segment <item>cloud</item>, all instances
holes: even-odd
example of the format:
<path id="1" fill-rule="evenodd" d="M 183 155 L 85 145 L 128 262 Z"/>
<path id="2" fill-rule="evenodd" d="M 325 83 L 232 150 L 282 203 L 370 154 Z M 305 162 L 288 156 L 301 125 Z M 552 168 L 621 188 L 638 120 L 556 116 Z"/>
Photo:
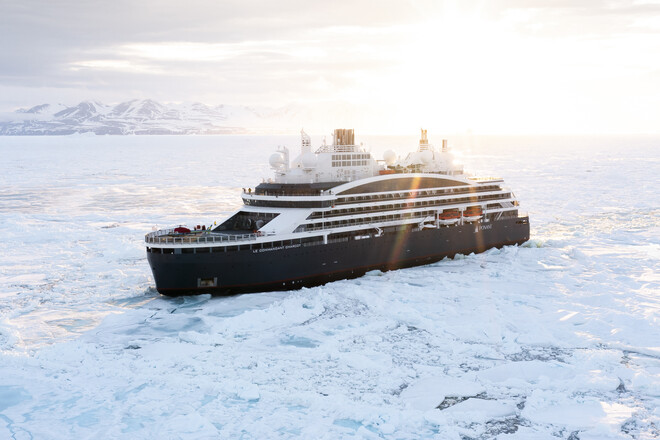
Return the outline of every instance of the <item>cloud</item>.
<path id="1" fill-rule="evenodd" d="M 205 1 L 106 1 L 92 0 L 83 2 L 26 0 L 19 2 L 5 2 L 0 19 L 0 49 L 4 55 L 0 68 L 0 81 L 6 85 L 12 84 L 26 86 L 49 81 L 53 86 L 68 87 L 85 79 L 85 74 L 94 69 L 99 75 L 104 68 L 109 76 L 120 70 L 137 74 L 156 74 L 176 63 L 180 66 L 189 61 L 206 60 L 208 64 L 217 64 L 230 59 L 253 63 L 255 68 L 264 68 L 287 58 L 306 59 L 314 58 L 314 54 L 324 54 L 324 46 L 329 41 L 346 42 L 351 38 L 335 35 L 317 40 L 319 31 L 341 27 L 378 27 L 415 19 L 419 12 L 412 3 L 390 1 L 377 3 L 368 1 L 328 2 L 311 5 L 304 1 L 226 1 L 213 3 Z"/>
<path id="2" fill-rule="evenodd" d="M 572 37 L 592 38 L 607 37 L 615 34 L 636 33 L 640 32 L 640 21 L 646 21 L 650 17 L 660 17 L 660 2 L 650 1 L 612 0 L 608 1 L 596 0 L 537 0 L 532 2 L 523 0 L 506 0 L 501 2 L 489 3 L 490 12 L 514 24 L 521 33 L 539 36 L 567 38 Z M 646 27 L 646 31 L 660 33 L 660 27 L 655 23 Z"/>
<path id="3" fill-rule="evenodd" d="M 403 118 L 442 118 L 476 128 L 469 118 L 486 120 L 502 101 L 512 102 L 510 110 L 544 104 L 541 114 L 550 106 L 559 110 L 562 101 L 579 95 L 582 103 L 596 102 L 600 93 L 583 83 L 606 84 L 614 93 L 628 82 L 660 68 L 652 54 L 660 52 L 660 3 L 651 1 L 551 0 L 448 1 L 408 0 L 310 2 L 299 0 L 265 1 L 225 0 L 221 2 L 160 0 L 64 1 L 24 0 L 20 2 L 4 2 L 0 16 L 0 49 L 4 55 L 0 68 L 1 105 L 29 106 L 39 102 L 96 99 L 109 102 L 148 97 L 164 101 L 190 101 L 279 106 L 292 102 L 318 102 L 335 100 L 381 108 L 402 108 Z"/>

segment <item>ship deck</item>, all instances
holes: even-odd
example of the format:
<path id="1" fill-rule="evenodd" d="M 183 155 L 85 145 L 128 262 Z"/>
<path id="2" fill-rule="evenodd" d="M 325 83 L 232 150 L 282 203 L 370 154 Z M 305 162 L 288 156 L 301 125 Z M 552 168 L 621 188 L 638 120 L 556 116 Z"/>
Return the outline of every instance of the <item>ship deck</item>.
<path id="1" fill-rule="evenodd" d="M 145 242 L 151 244 L 193 244 L 220 243 L 257 240 L 256 239 L 263 234 L 249 233 L 245 234 L 245 231 L 233 230 L 225 230 L 221 232 L 205 231 L 192 231 L 189 233 L 177 233 L 172 229 L 166 229 L 152 232 L 145 235 Z"/>

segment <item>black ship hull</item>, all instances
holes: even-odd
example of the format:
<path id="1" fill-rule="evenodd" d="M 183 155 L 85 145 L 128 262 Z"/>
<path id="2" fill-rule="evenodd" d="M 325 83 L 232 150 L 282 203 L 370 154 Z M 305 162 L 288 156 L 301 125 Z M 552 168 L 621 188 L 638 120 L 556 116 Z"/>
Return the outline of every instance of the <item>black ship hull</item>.
<path id="1" fill-rule="evenodd" d="M 274 247 L 241 246 L 235 249 L 215 248 L 184 252 L 180 248 L 164 254 L 159 248 L 148 249 L 147 255 L 159 293 L 170 296 L 191 295 L 204 293 L 225 294 L 280 290 L 287 290 L 318 285 L 337 280 L 358 277 L 371 270 L 388 270 L 427 264 L 458 254 L 478 253 L 494 247 L 521 244 L 529 239 L 529 223 L 527 217 L 516 217 L 493 221 L 418 230 L 401 230 L 367 238 L 353 237 L 342 240 L 330 240 L 326 243 L 302 243 L 296 240 L 280 242 Z"/>

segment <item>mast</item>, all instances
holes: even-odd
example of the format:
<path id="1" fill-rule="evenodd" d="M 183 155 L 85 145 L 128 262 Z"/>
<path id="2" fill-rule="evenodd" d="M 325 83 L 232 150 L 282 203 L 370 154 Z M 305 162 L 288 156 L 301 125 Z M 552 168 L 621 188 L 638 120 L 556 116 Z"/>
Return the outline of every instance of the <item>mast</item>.
<path id="1" fill-rule="evenodd" d="M 311 152 L 311 139 L 309 135 L 303 130 L 305 129 L 301 129 L 301 154 L 303 155 Z"/>

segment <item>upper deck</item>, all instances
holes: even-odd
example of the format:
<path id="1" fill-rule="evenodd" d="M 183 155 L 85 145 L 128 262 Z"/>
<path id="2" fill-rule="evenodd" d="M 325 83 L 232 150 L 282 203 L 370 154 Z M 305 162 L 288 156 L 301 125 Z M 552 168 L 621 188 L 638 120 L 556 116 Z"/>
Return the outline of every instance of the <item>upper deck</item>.
<path id="1" fill-rule="evenodd" d="M 442 193 L 450 193 L 461 194 L 501 190 L 502 179 L 487 178 L 478 180 L 464 176 L 450 176 L 426 173 L 427 174 L 389 174 L 379 175 L 351 182 L 336 182 L 297 184 L 261 183 L 254 192 L 243 190 L 242 197 L 245 205 L 250 206 L 293 208 L 328 208 L 336 204 L 346 203 L 349 198 L 352 202 L 357 198 L 365 201 L 380 196 L 391 199 L 409 198 L 421 195 L 422 191 L 430 191 L 435 194 Z"/>

